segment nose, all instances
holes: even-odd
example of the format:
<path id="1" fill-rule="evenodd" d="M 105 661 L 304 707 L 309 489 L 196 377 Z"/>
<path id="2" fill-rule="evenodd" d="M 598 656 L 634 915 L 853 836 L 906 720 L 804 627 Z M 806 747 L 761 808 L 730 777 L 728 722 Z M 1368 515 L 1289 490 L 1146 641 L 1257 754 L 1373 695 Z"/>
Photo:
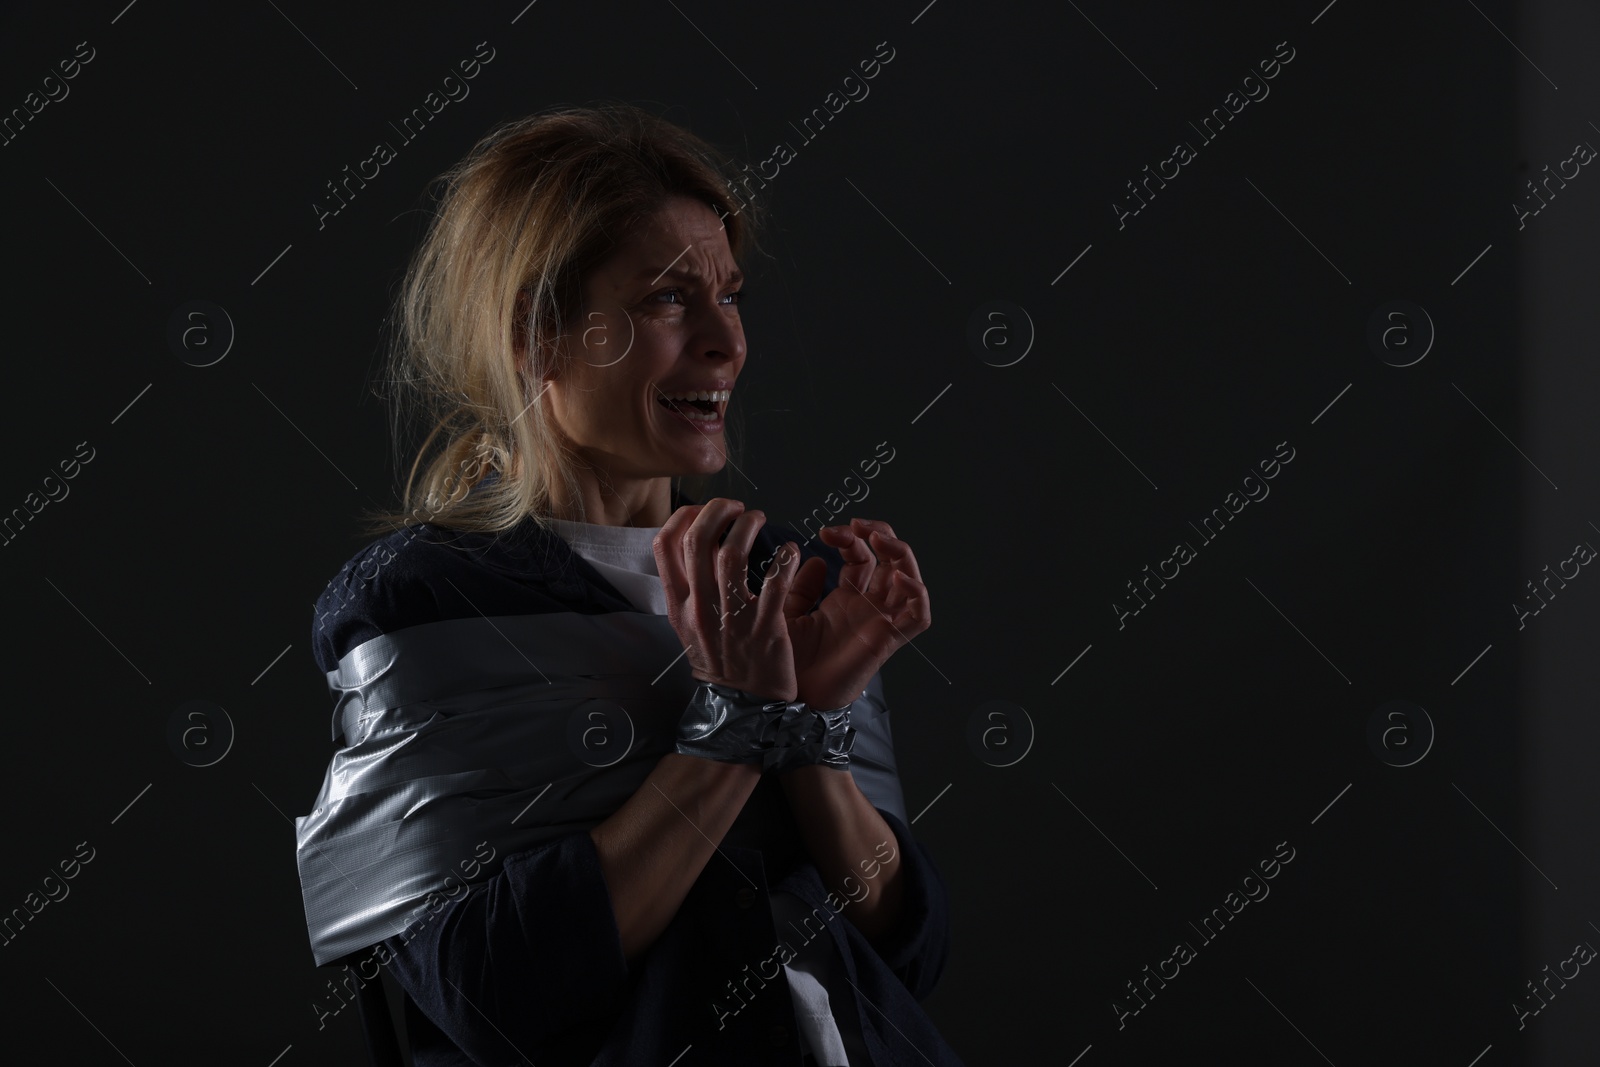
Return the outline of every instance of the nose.
<path id="1" fill-rule="evenodd" d="M 704 327 L 698 332 L 694 342 L 694 354 L 719 362 L 731 362 L 736 370 L 744 362 L 747 353 L 744 333 L 741 322 L 736 314 L 730 314 L 722 307 L 718 307 L 710 315 Z"/>

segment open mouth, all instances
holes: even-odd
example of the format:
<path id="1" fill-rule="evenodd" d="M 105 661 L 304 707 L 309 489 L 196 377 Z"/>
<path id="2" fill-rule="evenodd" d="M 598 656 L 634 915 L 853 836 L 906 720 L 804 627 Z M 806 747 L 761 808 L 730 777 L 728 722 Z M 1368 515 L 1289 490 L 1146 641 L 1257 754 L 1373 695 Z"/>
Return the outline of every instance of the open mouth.
<path id="1" fill-rule="evenodd" d="M 658 394 L 657 402 L 671 411 L 692 421 L 709 423 L 720 421 L 725 412 L 727 404 L 727 391 L 722 391 L 711 397 L 702 396 L 694 397 L 684 395 L 670 396 L 666 394 Z"/>

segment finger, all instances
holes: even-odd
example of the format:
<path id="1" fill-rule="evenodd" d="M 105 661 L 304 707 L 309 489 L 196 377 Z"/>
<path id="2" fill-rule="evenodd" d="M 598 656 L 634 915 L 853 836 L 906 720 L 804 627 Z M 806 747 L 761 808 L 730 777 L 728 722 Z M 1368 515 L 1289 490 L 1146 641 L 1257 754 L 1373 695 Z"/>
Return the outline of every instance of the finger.
<path id="1" fill-rule="evenodd" d="M 890 614 L 897 614 L 908 611 L 920 616 L 931 616 L 931 599 L 927 587 L 922 583 L 899 572 L 895 572 L 894 584 L 896 588 L 890 600 L 894 606 Z"/>
<path id="2" fill-rule="evenodd" d="M 862 534 L 877 554 L 880 563 L 889 562 L 893 567 L 920 581 L 921 577 L 919 567 L 909 545 L 903 540 L 897 538 L 889 524 L 875 520 L 853 519 L 851 523 L 860 525 Z"/>
<path id="3" fill-rule="evenodd" d="M 920 584 L 920 577 L 916 573 L 917 566 L 908 546 L 903 542 L 874 533 L 869 536 L 869 540 L 878 556 L 879 565 L 875 575 L 880 581 L 874 585 L 874 595 L 881 595 L 886 598 L 890 597 L 894 590 L 893 576 L 899 574 Z"/>
<path id="4" fill-rule="evenodd" d="M 819 556 L 813 556 L 796 565 L 796 572 L 783 597 L 783 614 L 790 619 L 801 617 L 810 611 L 825 587 L 827 567 L 826 560 Z M 793 551 L 798 559 L 799 551 L 797 546 Z"/>
<path id="5" fill-rule="evenodd" d="M 765 513 L 759 509 L 750 509 L 736 518 L 717 553 L 715 563 L 724 619 L 738 612 L 756 598 L 748 583 L 749 552 L 757 534 L 766 521 Z"/>
<path id="6" fill-rule="evenodd" d="M 657 565 L 657 571 L 664 585 L 668 605 L 675 614 L 689 596 L 689 579 L 683 563 L 681 540 L 684 532 L 699 513 L 704 505 L 686 505 L 674 511 L 660 529 L 653 541 L 652 546 Z"/>
<path id="7" fill-rule="evenodd" d="M 896 536 L 892 528 L 888 523 L 881 520 L 874 520 L 857 517 L 853 517 L 850 521 L 852 527 L 860 527 L 859 533 L 864 536 L 870 531 L 876 531 L 892 538 Z"/>
<path id="8" fill-rule="evenodd" d="M 894 614 L 893 625 L 907 640 L 931 627 L 931 600 L 926 587 L 918 583 L 914 583 L 902 576 L 895 583 L 905 587 L 907 595 L 903 598 L 904 602 Z"/>
<path id="9" fill-rule="evenodd" d="M 709 500 L 684 534 L 682 558 L 689 580 L 691 612 L 700 631 L 709 637 L 719 631 L 722 608 L 722 596 L 715 564 L 719 539 L 731 520 L 743 509 L 742 503 L 723 498 Z"/>
<path id="10" fill-rule="evenodd" d="M 863 537 L 849 526 L 824 527 L 823 533 L 831 535 L 835 548 L 839 551 L 843 561 L 838 580 L 840 586 L 867 595 L 877 566 L 877 558 Z"/>
<path id="11" fill-rule="evenodd" d="M 758 597 L 754 625 L 755 633 L 766 633 L 770 628 L 787 629 L 787 617 L 798 602 L 799 607 L 795 614 L 804 614 L 817 594 L 813 591 L 808 598 L 803 587 L 797 590 L 797 576 L 801 568 L 799 547 L 790 540 L 780 547 L 763 585 L 762 594 Z M 820 590 L 826 566 L 823 562 L 823 571 L 814 571 L 816 587 Z"/>

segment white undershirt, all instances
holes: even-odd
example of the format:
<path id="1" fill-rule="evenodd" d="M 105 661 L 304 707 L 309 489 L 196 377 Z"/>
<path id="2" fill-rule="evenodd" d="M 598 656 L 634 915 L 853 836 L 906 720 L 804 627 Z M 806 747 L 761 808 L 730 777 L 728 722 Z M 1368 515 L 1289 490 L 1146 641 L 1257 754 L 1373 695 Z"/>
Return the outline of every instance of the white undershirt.
<path id="1" fill-rule="evenodd" d="M 811 911 L 796 895 L 774 890 L 768 896 L 779 938 L 798 950 L 795 960 L 784 965 L 793 999 L 796 1021 L 802 1043 L 821 1067 L 848 1067 L 849 1062 L 838 1023 L 832 1012 L 825 984 L 832 973 L 837 950 L 830 934 L 822 932 L 801 948 L 799 937 L 790 936 L 785 924 L 797 922 Z M 554 530 L 642 613 L 666 615 L 665 590 L 658 573 L 652 544 L 660 527 L 615 526 L 551 519 Z"/>

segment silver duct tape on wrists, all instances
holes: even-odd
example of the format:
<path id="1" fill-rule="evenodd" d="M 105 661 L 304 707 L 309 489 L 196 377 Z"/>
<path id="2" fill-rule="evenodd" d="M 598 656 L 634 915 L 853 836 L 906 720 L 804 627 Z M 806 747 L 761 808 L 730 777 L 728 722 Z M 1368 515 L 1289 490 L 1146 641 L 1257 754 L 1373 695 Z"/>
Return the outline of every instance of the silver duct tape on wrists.
<path id="1" fill-rule="evenodd" d="M 310 814 L 296 818 L 297 860 L 312 951 L 318 966 L 402 932 L 429 907 L 498 872 L 504 857 L 599 824 L 635 792 L 663 755 L 674 751 L 678 723 L 698 686 L 667 617 L 625 611 L 601 615 L 562 613 L 451 620 L 414 626 L 368 640 L 350 651 L 326 677 L 336 699 L 332 734 L 345 745 L 333 755 Z M 881 680 L 877 675 L 850 708 L 856 737 L 847 771 L 873 805 L 906 820 Z M 747 804 L 724 841 L 758 845 L 772 817 Z M 492 861 L 473 859 L 482 841 L 494 848 Z"/>
<path id="2" fill-rule="evenodd" d="M 852 722 L 856 701 L 842 708 L 815 712 L 820 720 L 820 734 L 809 744 L 768 762 L 766 769 L 781 771 L 804 765 L 822 764 L 842 769 L 848 767 L 858 733 Z"/>
<path id="3" fill-rule="evenodd" d="M 767 701 L 742 690 L 713 683 L 701 683 L 680 719 L 676 749 L 681 754 L 730 762 L 761 762 L 764 771 L 780 771 L 823 762 L 839 768 L 847 767 L 855 732 L 850 725 L 850 705 L 830 711 L 818 711 L 801 702 Z"/>

